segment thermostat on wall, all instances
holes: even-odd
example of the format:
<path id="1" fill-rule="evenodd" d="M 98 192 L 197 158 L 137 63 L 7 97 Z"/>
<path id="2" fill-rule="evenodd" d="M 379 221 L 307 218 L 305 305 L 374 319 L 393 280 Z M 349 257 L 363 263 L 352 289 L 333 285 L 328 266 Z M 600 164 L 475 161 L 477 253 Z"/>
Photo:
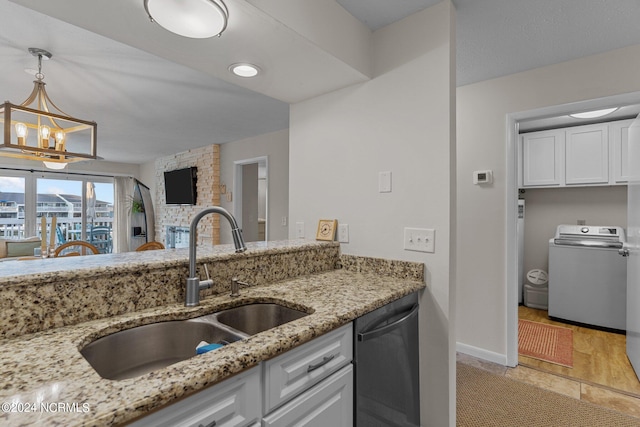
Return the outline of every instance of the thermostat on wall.
<path id="1" fill-rule="evenodd" d="M 491 184 L 493 181 L 493 175 L 491 170 L 483 170 L 481 171 L 474 171 L 473 174 L 473 183 L 476 184 Z"/>

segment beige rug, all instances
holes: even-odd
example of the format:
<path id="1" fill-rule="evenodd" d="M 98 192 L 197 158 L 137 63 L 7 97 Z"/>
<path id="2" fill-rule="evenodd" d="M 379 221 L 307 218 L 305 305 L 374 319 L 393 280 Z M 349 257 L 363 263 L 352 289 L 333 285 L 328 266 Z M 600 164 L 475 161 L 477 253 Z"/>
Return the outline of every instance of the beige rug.
<path id="1" fill-rule="evenodd" d="M 526 356 L 567 367 L 573 367 L 573 331 L 567 328 L 521 319 L 518 326 L 518 351 L 520 355 Z"/>
<path id="2" fill-rule="evenodd" d="M 604 408 L 498 375 L 461 363 L 457 363 L 457 427 L 636 427 L 640 427 L 640 419 L 632 417 Z"/>

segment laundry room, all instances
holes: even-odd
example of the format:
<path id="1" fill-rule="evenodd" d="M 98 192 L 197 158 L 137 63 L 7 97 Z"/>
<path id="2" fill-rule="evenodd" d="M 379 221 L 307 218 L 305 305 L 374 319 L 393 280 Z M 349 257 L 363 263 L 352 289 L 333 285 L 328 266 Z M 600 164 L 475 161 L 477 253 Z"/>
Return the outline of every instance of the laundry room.
<path id="1" fill-rule="evenodd" d="M 628 174 L 627 157 L 629 128 L 640 111 L 640 105 L 620 107 L 552 117 L 533 118 L 519 123 L 520 134 L 518 151 L 519 227 L 518 235 L 519 267 L 518 277 L 523 283 L 519 284 L 518 297 L 521 303 L 527 295 L 535 308 L 545 308 L 544 280 L 535 280 L 549 272 L 549 241 L 554 238 L 561 225 L 627 228 L 627 188 Z M 579 230 L 579 234 L 591 234 Z"/>
<path id="2" fill-rule="evenodd" d="M 539 269 L 548 272 L 549 266 L 549 240 L 555 237 L 558 225 L 619 226 L 625 228 L 627 223 L 627 185 L 616 185 L 614 186 L 570 187 L 556 188 L 529 188 L 520 190 L 519 198 L 524 201 L 524 252 L 523 265 L 524 277 L 530 270 Z"/>
<path id="3" fill-rule="evenodd" d="M 626 308 L 626 258 L 619 253 L 626 241 L 628 189 L 627 153 L 628 130 L 634 118 L 611 117 L 604 121 L 544 127 L 545 119 L 521 123 L 518 156 L 519 169 L 518 184 L 518 275 L 519 319 L 544 323 L 572 330 L 575 350 L 570 365 L 559 366 L 524 357 L 519 348 L 519 363 L 544 370 L 634 393 L 640 392 L 640 385 L 629 364 L 625 352 Z"/>

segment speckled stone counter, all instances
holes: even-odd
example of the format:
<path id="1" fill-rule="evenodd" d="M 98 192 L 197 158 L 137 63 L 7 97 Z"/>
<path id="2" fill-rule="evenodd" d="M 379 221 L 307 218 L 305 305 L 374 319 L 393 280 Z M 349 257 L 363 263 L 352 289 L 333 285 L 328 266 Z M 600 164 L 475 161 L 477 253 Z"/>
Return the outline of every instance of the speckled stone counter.
<path id="1" fill-rule="evenodd" d="M 181 303 L 174 303 L 43 331 L 0 341 L 0 402 L 5 402 L 0 417 L 0 425 L 21 426 L 109 426 L 126 422 L 206 387 L 332 330 L 380 306 L 424 287 L 421 264 L 341 256 L 332 270 L 310 273 L 241 290 L 241 297 L 233 298 L 226 293 L 205 298 L 198 307 L 187 308 Z M 136 326 L 160 321 L 190 318 L 253 302 L 274 302 L 309 312 L 308 316 L 228 345 L 213 352 L 203 354 L 133 379 L 114 381 L 101 378 L 81 355 L 78 350 L 96 338 Z M 23 410 L 25 403 L 36 404 L 37 412 L 5 412 L 7 403 Z M 54 408 L 50 413 L 41 411 L 40 401 Z M 63 410 L 55 410 L 60 403 L 66 405 Z"/>
<path id="2" fill-rule="evenodd" d="M 188 249 L 176 249 L 22 261 L 7 261 L 0 263 L 0 338 L 8 338 L 54 328 L 184 301 L 185 282 L 188 276 Z M 233 245 L 220 245 L 213 247 L 198 247 L 197 258 L 199 267 L 207 265 L 215 286 L 200 293 L 204 297 L 226 292 L 233 277 L 256 286 L 309 274 L 335 269 L 340 257 L 339 243 L 292 240 L 272 242 L 249 243 L 247 252 L 235 255 Z M 200 278 L 206 277 L 203 269 L 199 268 Z"/>

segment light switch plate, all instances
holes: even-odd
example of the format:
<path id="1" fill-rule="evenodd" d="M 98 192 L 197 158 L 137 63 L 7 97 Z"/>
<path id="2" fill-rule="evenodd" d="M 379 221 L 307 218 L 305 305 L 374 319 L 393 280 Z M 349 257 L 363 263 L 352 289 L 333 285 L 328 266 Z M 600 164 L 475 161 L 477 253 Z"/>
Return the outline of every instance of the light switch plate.
<path id="1" fill-rule="evenodd" d="M 435 229 L 412 228 L 404 228 L 404 250 L 433 253 L 435 252 Z"/>
<path id="2" fill-rule="evenodd" d="M 379 172 L 379 192 L 382 193 L 390 192 L 392 191 L 391 186 L 391 171 L 386 171 L 382 172 Z"/>
<path id="3" fill-rule="evenodd" d="M 299 221 L 297 222 L 296 223 L 296 238 L 304 238 L 305 236 L 304 222 L 300 221 Z"/>

